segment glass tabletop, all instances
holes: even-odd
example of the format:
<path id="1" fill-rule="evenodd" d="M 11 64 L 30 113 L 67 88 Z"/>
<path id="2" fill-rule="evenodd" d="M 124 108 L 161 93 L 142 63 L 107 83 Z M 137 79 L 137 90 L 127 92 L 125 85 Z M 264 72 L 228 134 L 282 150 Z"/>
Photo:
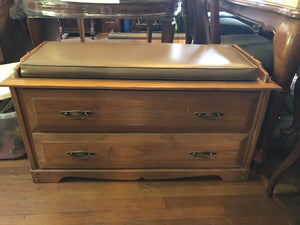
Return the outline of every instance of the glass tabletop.
<path id="1" fill-rule="evenodd" d="M 118 0 L 120 3 L 87 3 L 87 1 L 77 2 L 70 2 L 74 0 L 46 0 L 23 0 L 24 10 L 28 17 L 38 18 L 47 17 L 70 18 L 109 18 L 155 18 L 174 17 L 181 11 L 181 0 Z"/>

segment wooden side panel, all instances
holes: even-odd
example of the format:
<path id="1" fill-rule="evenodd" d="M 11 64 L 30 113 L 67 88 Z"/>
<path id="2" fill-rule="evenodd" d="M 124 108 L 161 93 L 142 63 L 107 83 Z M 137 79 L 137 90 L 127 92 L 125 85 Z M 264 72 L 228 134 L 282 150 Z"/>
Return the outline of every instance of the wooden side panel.
<path id="1" fill-rule="evenodd" d="M 14 106 L 15 109 L 17 114 L 18 124 L 19 124 L 22 135 L 22 137 L 27 154 L 28 158 L 30 162 L 31 169 L 35 169 L 37 168 L 35 159 L 35 155 L 32 150 L 32 142 L 30 141 L 31 133 L 28 131 L 26 123 L 26 118 L 23 112 L 23 111 L 19 96 L 19 89 L 11 88 L 10 89 L 10 90 Z"/>

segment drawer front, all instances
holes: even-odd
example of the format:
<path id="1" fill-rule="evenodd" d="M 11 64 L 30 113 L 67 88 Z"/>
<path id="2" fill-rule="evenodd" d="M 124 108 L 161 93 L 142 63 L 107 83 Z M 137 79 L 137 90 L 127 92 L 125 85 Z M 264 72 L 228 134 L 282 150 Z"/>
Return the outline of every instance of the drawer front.
<path id="1" fill-rule="evenodd" d="M 23 107 L 27 112 L 32 132 L 55 132 L 59 133 L 64 132 L 110 132 L 152 132 L 159 133 L 164 132 L 168 133 L 187 132 L 224 132 L 237 133 L 249 131 L 256 109 L 259 96 L 259 92 L 201 92 L 179 91 L 118 91 L 84 90 L 37 90 L 25 89 L 20 91 L 20 95 L 22 99 Z"/>
<path id="2" fill-rule="evenodd" d="M 238 159 L 244 148 L 244 144 L 247 139 L 247 135 L 241 134 L 164 134 L 145 134 L 97 134 L 93 133 L 89 134 L 85 133 L 79 134 L 59 134 L 51 133 L 47 134 L 39 133 L 33 133 L 34 144 L 39 168 L 78 168 L 124 168 L 128 169 L 141 168 L 209 168 L 229 168 L 239 167 Z"/>

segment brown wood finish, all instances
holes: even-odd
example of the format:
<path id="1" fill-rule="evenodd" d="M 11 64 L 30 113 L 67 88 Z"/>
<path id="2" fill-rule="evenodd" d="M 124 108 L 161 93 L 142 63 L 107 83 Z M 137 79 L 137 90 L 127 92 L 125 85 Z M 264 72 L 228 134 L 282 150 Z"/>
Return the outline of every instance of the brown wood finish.
<path id="1" fill-rule="evenodd" d="M 212 175 L 220 177 L 224 181 L 230 182 L 231 181 L 246 181 L 248 178 L 249 170 L 245 169 L 236 168 L 230 169 L 91 169 L 87 170 L 81 169 L 53 169 L 49 170 L 41 169 L 35 170 L 31 172 L 32 178 L 34 182 L 38 183 L 49 182 L 53 183 L 62 181 L 63 178 L 77 178 L 100 179 L 109 180 L 130 181 L 134 181 L 142 179 L 151 180 L 162 180 L 184 178 L 196 178 L 202 176 L 210 176 Z"/>
<path id="2" fill-rule="evenodd" d="M 32 49 L 31 41 L 29 35 L 27 28 L 25 19 L 20 18 L 18 19 L 12 19 L 12 17 L 18 17 L 16 11 L 16 7 L 13 8 L 14 2 L 13 0 L 1 0 L 0 3 L 0 64 L 16 62 L 27 52 Z"/>
<path id="3" fill-rule="evenodd" d="M 291 17 L 285 14 L 280 14 L 275 11 L 271 10 L 266 6 L 269 4 L 262 5 L 260 6 L 251 4 L 251 2 L 246 0 L 220 0 L 220 7 L 225 10 L 230 12 L 243 18 L 245 18 L 255 22 L 263 26 L 267 30 L 274 31 L 274 38 L 273 42 L 274 48 L 274 68 L 273 75 L 272 79 L 277 83 L 282 86 L 284 90 L 289 90 L 290 84 L 292 80 L 295 73 L 300 65 L 299 57 L 300 51 L 300 36 L 299 32 L 300 26 L 300 20 L 296 18 Z"/>
<path id="4" fill-rule="evenodd" d="M 122 25 L 121 20 L 121 19 L 108 18 L 106 19 L 101 19 L 101 32 L 104 33 L 109 33 L 113 31 L 114 32 L 121 32 Z"/>
<path id="5" fill-rule="evenodd" d="M 43 35 L 43 33 L 47 28 L 42 25 L 43 21 L 55 20 L 55 18 L 76 18 L 80 19 L 87 18 L 119 19 L 125 18 L 134 19 L 140 18 L 154 20 L 158 19 L 162 21 L 163 26 L 161 42 L 173 43 L 175 23 L 174 22 L 174 17 L 179 13 L 181 5 L 181 1 L 177 0 L 149 1 L 144 1 L 142 2 L 134 0 L 121 0 L 119 4 L 100 4 L 102 3 L 94 4 L 77 3 L 67 2 L 60 2 L 44 1 L 42 5 L 39 1 L 28 1 L 24 6 L 26 12 L 27 12 L 29 27 L 32 39 L 33 45 L 35 47 L 45 40 L 56 40 L 52 37 Z M 84 41 L 84 26 L 80 26 L 83 23 L 79 23 L 81 41 Z M 43 12 L 48 10 L 52 10 L 54 16 L 44 15 Z M 37 26 L 30 26 L 31 24 L 35 25 L 37 23 L 41 23 Z M 58 25 L 56 28 L 52 27 L 53 30 L 58 30 Z"/>
<path id="6" fill-rule="evenodd" d="M 97 89 L 108 90 L 165 90 L 179 91 L 186 90 L 194 91 L 198 90 L 205 91 L 224 91 L 228 90 L 235 91 L 257 91 L 263 89 L 270 90 L 280 90 L 280 87 L 272 81 L 266 83 L 260 79 L 253 81 L 233 82 L 227 81 L 176 81 L 142 80 L 120 80 L 98 79 L 87 79 L 83 80 L 79 79 L 56 79 L 48 78 L 44 79 L 32 78 L 20 78 L 16 79 L 12 76 L 0 83 L 1 86 L 6 86 L 20 88 L 24 87 L 41 89 L 45 88 L 64 89 L 78 89 L 93 90 Z"/>
<path id="7" fill-rule="evenodd" d="M 4 31 L 5 25 L 5 23 L 6 21 L 9 16 L 9 11 L 13 4 L 13 1 L 11 0 L 2 0 L 0 3 L 0 33 Z"/>
<path id="8" fill-rule="evenodd" d="M 19 119 L 27 142 L 26 149 L 31 156 L 32 164 L 32 174 L 34 182 L 57 182 L 66 177 L 74 177 L 108 179 L 136 180 L 141 178 L 150 179 L 168 179 L 211 175 L 220 176 L 223 180 L 233 181 L 247 180 L 255 145 L 271 90 L 280 89 L 273 81 L 268 82 L 266 74 L 255 60 L 260 72 L 257 81 L 226 82 L 218 81 L 184 81 L 81 79 L 56 79 L 11 77 L 0 84 L 11 87 L 13 98 L 17 99 Z M 70 110 L 86 110 L 88 114 L 78 120 L 69 119 L 60 112 Z M 203 154 L 209 155 L 209 161 L 192 158 Z M 203 120 L 195 116 L 195 112 L 201 112 L 208 113 Z M 89 162 L 71 158 L 70 154 L 79 157 L 90 158 Z M 217 113 L 215 117 L 211 115 Z"/>
<path id="9" fill-rule="evenodd" d="M 207 14 L 206 5 L 206 0 L 200 0 L 196 1 L 192 0 L 186 0 L 184 1 L 185 11 L 185 17 L 186 39 L 186 44 L 206 44 L 210 43 L 209 30 L 209 22 Z"/>
<path id="10" fill-rule="evenodd" d="M 76 183 L 71 180 L 59 183 L 44 184 L 32 183 L 26 158 L 19 160 L 0 160 L 0 216 L 2 225 L 29 225 L 36 224 L 51 225 L 55 224 L 60 225 L 70 224 L 75 225 L 91 224 L 104 225 L 122 225 L 126 224 L 135 225 L 180 225 L 184 224 L 195 225 L 254 225 L 294 225 L 298 224 L 291 216 L 297 217 L 299 209 L 299 197 L 295 195 L 282 195 L 274 200 L 267 199 L 264 195 L 265 184 L 263 179 L 258 178 L 262 175 L 254 176 L 247 182 L 221 182 L 215 178 L 175 180 L 127 182 L 109 181 L 96 182 L 91 180 L 82 181 L 77 179 Z M 278 187 L 287 193 L 292 193 L 295 186 L 282 183 Z"/>
<path id="11" fill-rule="evenodd" d="M 210 20 L 210 35 L 211 43 L 215 44 L 219 44 L 221 43 L 220 32 L 220 28 L 219 11 L 219 0 L 211 0 L 210 3 L 210 11 L 211 15 Z"/>
<path id="12" fill-rule="evenodd" d="M 35 142 L 35 148 L 39 164 L 39 168 L 126 168 L 130 169 L 141 168 L 209 168 L 240 167 L 237 163 L 237 154 L 241 149 L 240 143 L 247 138 L 247 134 L 156 134 L 143 133 L 135 134 L 89 134 L 85 133 L 77 134 L 54 134 L 34 133 L 33 138 Z M 75 152 L 79 151 L 96 153 L 88 157 L 72 157 L 66 153 Z M 216 153 L 211 156 L 207 155 L 197 158 L 191 155 L 192 152 Z"/>
<path id="13" fill-rule="evenodd" d="M 243 166 L 244 164 L 246 168 L 249 168 L 251 164 L 253 159 L 254 151 L 256 150 L 256 146 L 259 135 L 262 125 L 265 113 L 267 109 L 268 104 L 270 95 L 270 92 L 269 92 L 263 91 L 265 92 L 261 92 L 261 97 L 259 102 L 258 103 L 258 108 L 256 112 L 254 120 L 257 121 L 257 122 L 253 124 L 252 131 L 251 135 L 250 136 L 249 141 L 247 146 L 249 146 L 248 154 L 244 156 Z"/>
<path id="14" fill-rule="evenodd" d="M 286 137 L 296 136 L 296 141 L 293 147 L 293 148 L 286 159 L 281 163 L 272 176 L 267 187 L 266 192 L 267 197 L 272 197 L 274 188 L 276 184 L 284 173 L 294 164 L 296 163 L 300 156 L 300 102 L 300 80 L 298 77 L 294 88 L 294 94 L 293 121 L 291 125 L 287 128 L 281 130 L 281 135 L 286 139 L 288 138 Z"/>
<path id="15" fill-rule="evenodd" d="M 37 43 L 42 43 L 44 40 L 42 32 L 42 26 L 40 20 L 36 19 L 27 19 L 27 24 L 29 31 L 31 40 L 33 47 L 37 47 L 39 44 Z M 37 32 L 38 31 L 40 32 Z"/>
<path id="16" fill-rule="evenodd" d="M 76 19 L 79 32 L 79 34 L 81 42 L 85 42 L 85 30 L 84 19 L 82 18 L 78 18 Z"/>
<path id="17" fill-rule="evenodd" d="M 128 91 L 72 90 L 25 89 L 20 91 L 20 95 L 29 119 L 32 132 L 172 132 L 206 132 L 210 133 L 227 132 L 248 132 L 252 123 L 254 114 L 259 97 L 259 92 L 193 92 L 187 91 L 183 92 L 175 91 Z M 90 115 L 82 120 L 70 119 L 59 112 L 71 110 L 91 111 Z M 211 113 L 224 113 L 223 117 L 215 120 L 207 120 L 196 115 L 195 112 L 202 112 L 207 113 L 209 117 Z"/>
<path id="18" fill-rule="evenodd" d="M 77 170 L 59 170 L 51 169 L 50 171 L 37 169 L 32 171 L 34 182 L 57 182 L 66 176 L 77 177 L 111 179 L 138 179 L 142 178 L 149 179 L 167 179 L 183 177 L 193 177 L 213 174 L 222 177 L 223 180 L 246 180 L 248 176 L 248 170 L 239 159 L 240 157 L 244 158 L 251 157 L 251 154 L 254 150 L 254 144 L 244 146 L 247 134 L 228 134 L 207 136 L 207 134 L 144 134 L 144 137 L 139 134 L 120 134 L 108 134 L 107 139 L 104 138 L 104 145 L 107 149 L 110 141 L 106 144 L 107 140 L 119 140 L 120 143 L 130 141 L 130 145 L 126 144 L 122 145 L 121 152 L 125 158 L 130 155 L 128 163 L 123 161 L 104 163 L 104 166 L 115 166 L 115 168 L 125 167 L 123 170 Z M 85 134 L 51 134 L 47 133 L 41 134 L 35 133 L 33 137 L 35 141 L 33 151 L 40 168 L 70 167 L 68 161 L 69 159 L 63 160 L 61 164 L 59 158 L 66 154 L 65 148 L 75 151 L 82 151 L 80 150 L 91 151 L 97 149 L 96 154 L 101 145 L 98 144 L 105 134 L 94 134 L 94 140 L 93 135 Z M 195 149 L 202 146 L 208 151 L 212 148 L 221 157 L 219 162 L 216 160 L 216 164 L 211 163 L 203 164 L 203 167 L 208 166 L 212 169 L 186 169 L 193 168 L 193 163 L 184 163 L 183 157 L 177 152 L 169 158 L 168 154 L 181 147 L 187 149 L 190 144 L 192 146 L 199 141 Z M 145 148 L 151 139 L 155 142 L 149 144 L 150 150 L 144 154 L 149 154 L 149 164 L 146 160 L 139 162 L 143 159 L 138 156 L 141 149 Z M 147 170 L 128 170 L 129 165 L 135 165 L 143 167 L 153 166 L 160 168 Z M 254 121 L 255 126 L 251 128 L 250 135 L 253 139 L 257 129 L 260 125 L 261 121 Z M 102 154 L 106 155 L 118 146 L 114 144 L 109 150 L 100 151 Z M 132 141 L 135 136 L 136 143 L 143 143 L 137 152 L 135 145 Z M 234 145 L 228 144 L 233 142 L 232 137 L 244 137 L 236 141 Z M 256 109 L 256 112 L 263 111 L 263 106 Z M 266 102 L 267 98 L 262 96 L 260 101 Z M 25 112 L 27 122 L 31 115 Z M 227 141 L 222 142 L 222 137 L 227 137 Z M 86 167 L 87 163 L 80 166 L 79 162 L 78 167 Z M 163 166 L 174 168 L 166 170 Z M 188 155 L 187 151 L 183 149 L 184 154 Z M 157 162 L 162 162 L 167 165 L 161 165 Z M 181 163 L 184 169 L 179 170 Z M 167 160 L 175 156 L 171 162 Z M 157 154 L 161 157 L 160 161 L 157 158 Z M 38 141 L 42 136 L 44 141 Z M 93 145 L 93 140 L 99 142 Z M 93 163 L 87 166 L 95 167 Z M 158 151 L 161 147 L 163 154 Z M 217 143 L 222 144 L 219 149 Z M 200 141 L 205 138 L 205 143 Z M 231 151 L 226 151 L 228 146 Z M 85 140 L 81 144 L 79 140 Z M 133 150 L 129 148 L 133 144 Z M 215 169 L 219 166 L 223 169 Z M 153 156 L 155 160 L 150 161 Z M 229 169 L 224 169 L 227 165 Z M 174 164 L 178 165 L 175 169 Z M 88 144 L 84 143 L 89 140 Z M 189 138 L 185 141 L 188 136 Z"/>
<path id="19" fill-rule="evenodd" d="M 297 134 L 297 140 L 291 152 L 288 156 L 279 166 L 273 174 L 266 189 L 266 196 L 270 198 L 274 197 L 273 196 L 273 193 L 275 186 L 279 180 L 287 171 L 292 165 L 294 165 L 299 158 L 300 156 L 300 141 L 299 134 Z"/>
<path id="20" fill-rule="evenodd" d="M 148 20 L 146 21 L 147 25 L 147 42 L 150 43 L 152 42 L 153 25 L 154 21 L 155 20 Z"/>
<path id="21" fill-rule="evenodd" d="M 300 12 L 299 1 L 298 4 L 298 6 L 292 6 L 292 4 L 287 1 L 283 1 L 280 3 L 273 0 L 262 0 L 264 1 L 258 0 L 233 0 L 236 4 L 252 6 L 252 7 L 261 8 L 266 10 L 275 12 L 289 17 L 296 18 L 300 18 Z M 297 1 L 293 1 L 296 2 L 297 2 Z"/>
<path id="22" fill-rule="evenodd" d="M 76 19 L 59 19 L 59 26 L 60 34 L 61 36 L 67 33 L 68 34 L 79 34 L 78 26 L 77 21 Z M 86 32 L 86 34 L 87 32 L 92 40 L 95 36 L 96 32 L 98 32 L 101 26 L 101 21 L 103 20 L 97 19 L 87 19 L 85 20 L 84 21 L 84 28 Z"/>
<path id="23" fill-rule="evenodd" d="M 32 46 L 35 47 L 39 45 L 41 43 L 46 40 L 56 41 L 60 41 L 61 39 L 60 33 L 59 30 L 59 23 L 58 18 L 28 18 L 27 20 L 27 24 L 30 35 Z"/>
<path id="24" fill-rule="evenodd" d="M 27 156 L 29 160 L 31 167 L 31 169 L 36 169 L 37 167 L 34 152 L 30 151 L 32 148 L 33 150 L 32 141 L 30 141 L 31 137 L 31 131 L 27 129 L 27 124 L 26 126 L 25 121 L 28 119 L 23 117 L 27 116 L 26 115 L 26 113 L 23 113 L 21 108 L 18 94 L 16 89 L 12 88 L 10 88 L 10 92 L 12 96 L 13 104 L 17 114 L 18 122 L 22 135 L 23 142 L 26 150 L 27 150 Z"/>
<path id="25" fill-rule="evenodd" d="M 186 43 L 189 44 L 193 43 L 194 44 L 210 44 L 208 43 L 216 44 L 220 44 L 220 32 L 219 9 L 219 0 L 209 0 L 211 1 L 203 0 L 194 1 L 192 0 L 184 0 L 185 12 L 185 19 L 186 39 Z M 210 21 L 207 14 L 207 8 L 209 8 L 211 14 Z M 206 5 L 209 4 L 209 7 Z"/>
<path id="26" fill-rule="evenodd" d="M 283 92 L 279 93 L 274 93 L 271 97 L 270 105 L 268 109 L 268 117 L 266 118 L 265 127 L 259 149 L 257 158 L 260 162 L 268 150 L 270 144 L 272 131 L 284 100 L 285 96 L 289 91 L 290 85 L 295 73 L 300 66 L 299 56 L 300 58 L 300 36 L 299 29 L 300 31 L 299 9 L 293 9 L 293 10 L 283 7 L 274 6 L 265 2 L 264 4 L 251 2 L 246 0 L 220 0 L 220 7 L 224 10 L 241 17 L 262 25 L 266 30 L 270 30 L 274 32 L 273 47 L 274 45 L 274 68 L 272 76 L 272 79 L 283 88 Z"/>

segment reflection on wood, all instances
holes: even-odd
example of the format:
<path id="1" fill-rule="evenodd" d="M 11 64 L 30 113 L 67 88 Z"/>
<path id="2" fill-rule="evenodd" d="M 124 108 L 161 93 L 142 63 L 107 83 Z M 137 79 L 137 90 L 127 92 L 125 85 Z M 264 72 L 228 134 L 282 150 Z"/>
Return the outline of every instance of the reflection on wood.
<path id="1" fill-rule="evenodd" d="M 247 0 L 250 1 L 255 2 L 263 4 L 269 4 L 281 6 L 295 8 L 300 8 L 300 1 L 296 0 L 283 0 L 285 1 L 279 0 Z"/>

